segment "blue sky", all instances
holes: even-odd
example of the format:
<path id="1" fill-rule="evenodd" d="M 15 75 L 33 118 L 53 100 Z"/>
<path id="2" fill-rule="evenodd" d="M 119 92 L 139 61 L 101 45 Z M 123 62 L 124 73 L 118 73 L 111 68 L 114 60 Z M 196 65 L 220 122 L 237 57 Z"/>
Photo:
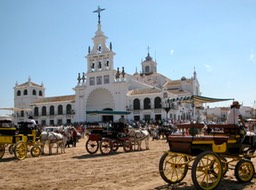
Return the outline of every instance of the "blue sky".
<path id="1" fill-rule="evenodd" d="M 76 86 L 77 73 L 86 72 L 86 57 L 88 46 L 93 46 L 92 39 L 97 28 L 97 14 L 92 13 L 99 5 L 106 10 L 101 13 L 102 29 L 108 39 L 107 43 L 112 42 L 113 50 L 116 54 L 114 61 L 115 68 L 124 66 L 127 73 L 133 74 L 137 68 L 141 72 L 141 60 L 146 57 L 149 45 L 151 56 L 158 62 L 158 72 L 174 80 L 184 77 L 191 78 L 195 67 L 200 84 L 200 89 L 203 96 L 222 98 L 234 98 L 247 106 L 255 106 L 256 96 L 256 19 L 256 0 L 128 0 L 74 0 L 0 0 L 0 84 L 1 93 L 0 100 L 0 107 L 13 107 L 13 91 L 16 81 L 20 84 L 26 82 L 30 76 L 32 81 L 39 84 L 43 82 L 46 88 L 46 96 L 54 96 L 74 94 L 72 88 Z M 217 106 L 229 106 L 230 102 L 217 103 Z"/>

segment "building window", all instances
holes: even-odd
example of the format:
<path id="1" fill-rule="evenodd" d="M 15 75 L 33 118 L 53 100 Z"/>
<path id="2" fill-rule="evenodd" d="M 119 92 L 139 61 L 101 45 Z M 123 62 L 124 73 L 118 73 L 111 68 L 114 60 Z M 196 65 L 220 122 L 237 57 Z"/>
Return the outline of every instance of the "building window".
<path id="1" fill-rule="evenodd" d="M 149 98 L 145 98 L 144 101 L 144 109 L 151 109 L 150 100 Z"/>
<path id="2" fill-rule="evenodd" d="M 46 124 L 46 120 L 42 120 L 41 123 L 44 127 Z"/>
<path id="3" fill-rule="evenodd" d="M 140 110 L 140 100 L 139 99 L 135 99 L 133 102 L 134 111 L 135 110 Z"/>
<path id="4" fill-rule="evenodd" d="M 150 68 L 151 67 L 147 66 L 145 68 L 145 73 L 149 73 L 150 72 Z"/>
<path id="5" fill-rule="evenodd" d="M 96 81 L 97 79 L 97 85 L 101 85 L 102 83 L 102 76 L 97 76 Z"/>
<path id="6" fill-rule="evenodd" d="M 34 89 L 33 88 L 32 95 L 36 95 L 36 90 Z"/>
<path id="7" fill-rule="evenodd" d="M 25 89 L 23 93 L 23 95 L 27 95 L 28 93 L 27 89 Z"/>
<path id="8" fill-rule="evenodd" d="M 72 114 L 72 107 L 69 103 L 66 107 L 66 114 Z"/>
<path id="9" fill-rule="evenodd" d="M 38 107 L 35 107 L 34 110 L 34 116 L 38 116 L 39 115 L 39 111 Z"/>
<path id="10" fill-rule="evenodd" d="M 50 125 L 54 125 L 54 120 L 50 120 Z"/>
<path id="11" fill-rule="evenodd" d="M 50 115 L 54 115 L 54 106 L 50 106 Z"/>
<path id="12" fill-rule="evenodd" d="M 42 116 L 46 116 L 46 107 L 44 105 L 42 108 Z"/>
<path id="13" fill-rule="evenodd" d="M 42 91 L 40 89 L 39 93 L 39 96 L 42 96 Z"/>
<path id="14" fill-rule="evenodd" d="M 64 106 L 60 105 L 58 107 L 58 115 L 62 115 L 63 113 L 63 107 Z"/>
<path id="15" fill-rule="evenodd" d="M 104 75 L 104 84 L 109 84 L 109 75 Z"/>
<path id="16" fill-rule="evenodd" d="M 154 104 L 155 108 L 161 108 L 161 98 L 160 97 L 156 97 L 154 100 Z"/>
<path id="17" fill-rule="evenodd" d="M 90 80 L 90 85 L 93 86 L 91 85 L 95 85 L 95 77 L 90 77 L 89 82 Z"/>
<path id="18" fill-rule="evenodd" d="M 20 96 L 21 95 L 21 91 L 19 89 L 17 92 L 17 96 Z"/>
<path id="19" fill-rule="evenodd" d="M 57 122 L 58 125 L 62 125 L 62 119 L 58 119 Z"/>

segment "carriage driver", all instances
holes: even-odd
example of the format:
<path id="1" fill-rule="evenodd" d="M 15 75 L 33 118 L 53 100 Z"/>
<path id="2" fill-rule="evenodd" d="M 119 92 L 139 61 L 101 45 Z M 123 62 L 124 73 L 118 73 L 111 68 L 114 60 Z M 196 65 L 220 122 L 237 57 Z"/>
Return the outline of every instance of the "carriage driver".
<path id="1" fill-rule="evenodd" d="M 34 117 L 30 116 L 28 118 L 28 122 L 32 124 L 30 124 L 29 123 L 28 128 L 34 129 L 38 128 L 37 127 L 36 121 L 32 118 Z"/>

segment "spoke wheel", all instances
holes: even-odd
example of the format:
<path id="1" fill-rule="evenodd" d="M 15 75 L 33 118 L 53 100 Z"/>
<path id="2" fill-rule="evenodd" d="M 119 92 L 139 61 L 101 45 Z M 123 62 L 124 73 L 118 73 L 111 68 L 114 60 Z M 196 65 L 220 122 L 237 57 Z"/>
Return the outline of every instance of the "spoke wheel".
<path id="1" fill-rule="evenodd" d="M 91 140 L 87 140 L 85 147 L 86 147 L 87 152 L 91 154 L 95 154 L 98 150 L 99 149 L 99 145 L 98 141 Z"/>
<path id="2" fill-rule="evenodd" d="M 38 157 L 41 153 L 41 148 L 36 146 L 33 146 L 30 150 L 31 155 L 34 157 Z"/>
<path id="3" fill-rule="evenodd" d="M 100 142 L 100 150 L 102 154 L 107 154 L 111 152 L 112 152 L 112 144 L 110 139 L 102 139 Z"/>
<path id="4" fill-rule="evenodd" d="M 14 154 L 17 159 L 21 160 L 25 159 L 27 154 L 27 150 L 26 143 L 22 142 L 24 141 L 20 141 L 15 145 L 14 150 Z"/>
<path id="5" fill-rule="evenodd" d="M 159 171 L 160 175 L 164 181 L 170 184 L 178 183 L 184 179 L 186 175 L 188 170 L 188 166 L 187 162 L 188 160 L 186 156 L 182 154 L 170 153 L 164 153 L 161 158 L 159 164 Z"/>
<path id="6" fill-rule="evenodd" d="M 4 145 L 0 145 L 0 159 L 4 156 L 5 152 L 5 146 Z"/>
<path id="7" fill-rule="evenodd" d="M 8 149 L 10 154 L 13 154 L 14 152 L 14 146 L 15 145 L 11 144 Z"/>
<path id="8" fill-rule="evenodd" d="M 115 140 L 113 140 L 112 143 L 112 151 L 116 152 L 117 151 L 119 147 L 119 143 Z"/>
<path id="9" fill-rule="evenodd" d="M 237 180 L 238 181 L 242 183 L 249 182 L 253 179 L 255 173 L 255 169 L 253 164 L 250 160 L 244 159 L 241 160 L 236 164 L 235 169 L 235 176 Z"/>
<path id="10" fill-rule="evenodd" d="M 192 179 L 194 184 L 197 189 L 206 190 L 210 190 L 214 189 L 218 186 L 223 175 L 223 168 L 222 170 L 223 165 L 220 158 L 217 154 L 210 151 L 206 151 L 197 156 L 192 166 L 192 170 L 191 175 L 192 173 Z"/>
<path id="11" fill-rule="evenodd" d="M 123 144 L 123 148 L 125 152 L 131 152 L 132 150 L 132 143 L 129 141 L 125 141 Z"/>

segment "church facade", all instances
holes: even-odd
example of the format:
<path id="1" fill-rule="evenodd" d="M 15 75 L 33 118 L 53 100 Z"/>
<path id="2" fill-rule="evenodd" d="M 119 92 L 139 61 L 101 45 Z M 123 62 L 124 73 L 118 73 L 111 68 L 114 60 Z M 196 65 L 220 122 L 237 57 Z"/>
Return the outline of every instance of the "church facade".
<path id="1" fill-rule="evenodd" d="M 192 106 L 188 104 L 176 104 L 169 101 L 170 98 L 177 98 L 181 96 L 200 95 L 200 87 L 195 70 L 191 78 L 180 77 L 182 79 L 173 80 L 157 72 L 157 63 L 151 57 L 149 51 L 145 59 L 141 63 L 141 73 L 136 72 L 132 74 L 125 73 L 125 67 L 119 68 L 114 68 L 114 58 L 115 54 L 113 50 L 112 43 L 107 44 L 107 38 L 101 29 L 100 13 L 103 9 L 97 9 L 98 19 L 97 30 L 93 38 L 93 46 L 88 48 L 88 53 L 86 56 L 87 66 L 87 70 L 77 74 L 77 85 L 73 88 L 74 94 L 65 96 L 45 97 L 45 89 L 44 84 L 36 84 L 29 78 L 27 82 L 20 84 L 16 83 L 14 90 L 14 106 L 22 111 L 15 111 L 14 115 L 17 122 L 26 120 L 29 115 L 33 116 L 37 123 L 41 125 L 57 125 L 76 122 L 117 121 L 122 114 L 129 120 L 161 120 L 165 119 L 180 120 L 189 120 L 193 117 Z"/>

